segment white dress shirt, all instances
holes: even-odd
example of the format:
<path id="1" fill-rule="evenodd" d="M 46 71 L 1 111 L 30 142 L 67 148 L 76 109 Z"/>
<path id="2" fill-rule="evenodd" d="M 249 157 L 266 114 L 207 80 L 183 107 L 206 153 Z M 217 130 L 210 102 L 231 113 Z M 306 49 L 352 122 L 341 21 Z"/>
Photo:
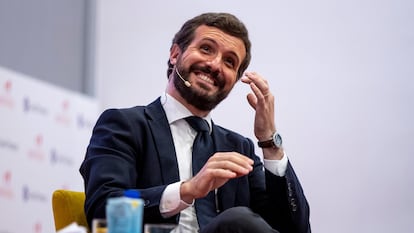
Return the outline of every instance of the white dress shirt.
<path id="1" fill-rule="evenodd" d="M 166 114 L 170 126 L 176 152 L 177 160 L 179 169 L 180 181 L 169 185 L 165 189 L 160 202 L 160 212 L 165 217 L 169 217 L 174 215 L 180 213 L 179 225 L 177 227 L 173 232 L 180 233 L 194 233 L 198 232 L 198 224 L 194 206 L 181 200 L 180 193 L 180 186 L 182 182 L 192 178 L 192 146 L 196 136 L 197 132 L 185 121 L 184 117 L 192 116 L 191 112 L 171 96 L 165 93 L 161 96 L 161 102 Z M 288 160 L 286 155 L 284 155 L 282 160 L 264 160 L 264 164 L 265 168 L 274 174 L 280 176 L 284 176 L 287 166 Z M 209 113 L 204 119 L 209 123 L 211 133 L 211 117 Z"/>

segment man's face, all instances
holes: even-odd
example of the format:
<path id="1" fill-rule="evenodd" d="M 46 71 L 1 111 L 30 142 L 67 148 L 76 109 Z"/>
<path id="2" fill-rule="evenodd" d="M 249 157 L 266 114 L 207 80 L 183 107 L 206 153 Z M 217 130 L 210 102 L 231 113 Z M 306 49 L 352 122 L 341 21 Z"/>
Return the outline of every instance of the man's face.
<path id="1" fill-rule="evenodd" d="M 173 72 L 174 78 L 174 85 L 182 97 L 190 104 L 201 110 L 211 110 L 227 96 L 233 87 L 237 80 L 237 72 L 242 62 L 246 55 L 244 43 L 241 39 L 227 34 L 217 28 L 203 25 L 196 29 L 194 38 L 185 51 L 181 52 L 176 44 L 171 53 L 170 59 L 175 57 L 176 61 L 175 65 L 182 77 L 191 83 L 191 87 L 185 86 L 183 81 L 178 77 L 175 71 Z"/>

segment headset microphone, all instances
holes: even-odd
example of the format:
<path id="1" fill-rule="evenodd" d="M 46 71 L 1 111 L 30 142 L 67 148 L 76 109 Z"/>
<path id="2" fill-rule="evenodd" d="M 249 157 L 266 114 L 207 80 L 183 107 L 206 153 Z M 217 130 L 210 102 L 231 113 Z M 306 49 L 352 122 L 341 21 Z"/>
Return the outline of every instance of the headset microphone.
<path id="1" fill-rule="evenodd" d="M 178 71 L 178 70 L 176 67 L 175 70 L 180 79 L 182 80 L 187 87 L 191 87 L 191 83 L 183 78 Z"/>

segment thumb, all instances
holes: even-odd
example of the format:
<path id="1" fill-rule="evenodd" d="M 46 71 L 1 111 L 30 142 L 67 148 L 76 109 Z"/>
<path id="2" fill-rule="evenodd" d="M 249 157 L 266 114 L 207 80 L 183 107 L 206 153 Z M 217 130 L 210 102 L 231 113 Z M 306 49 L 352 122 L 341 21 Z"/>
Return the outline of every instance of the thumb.
<path id="1" fill-rule="evenodd" d="M 255 95 L 251 93 L 250 92 L 247 96 L 247 100 L 251 107 L 256 110 L 256 107 L 257 99 Z"/>

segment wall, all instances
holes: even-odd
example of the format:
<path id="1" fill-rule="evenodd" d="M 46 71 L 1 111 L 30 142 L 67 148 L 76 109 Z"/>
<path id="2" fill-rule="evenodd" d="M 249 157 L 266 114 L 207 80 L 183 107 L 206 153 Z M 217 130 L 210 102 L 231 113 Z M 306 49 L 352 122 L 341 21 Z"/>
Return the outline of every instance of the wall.
<path id="1" fill-rule="evenodd" d="M 74 0 L 66 1 L 44 0 L 31 1 L 23 0 L 0 0 L 0 65 L 41 80 L 81 93 L 92 95 L 93 76 L 92 72 L 93 62 L 93 50 L 89 43 L 93 40 L 93 6 L 94 0 Z"/>
<path id="2" fill-rule="evenodd" d="M 98 112 L 98 102 L 94 99 L 55 86 L 26 75 L 5 68 L 0 66 L 0 204 L 0 233 L 38 233 L 55 232 L 52 209 L 52 192 L 57 189 L 66 189 L 83 191 L 83 180 L 78 170 L 83 159 Z"/>
<path id="3" fill-rule="evenodd" d="M 158 0 L 150 1 L 123 0 L 119 1 L 97 1 L 96 54 L 96 93 L 104 108 L 147 104 L 162 93 L 166 84 L 166 65 L 170 43 L 174 34 L 185 20 L 205 11 L 224 11 L 236 14 L 249 27 L 253 48 L 253 58 L 249 70 L 258 72 L 268 79 L 276 99 L 276 113 L 277 127 L 283 135 L 287 153 L 301 180 L 311 206 L 311 219 L 313 231 L 318 233 L 365 232 L 410 232 L 413 227 L 414 189 L 414 177 L 410 171 L 414 161 L 411 141 L 414 137 L 414 78 L 414 42 L 414 2 L 408 0 L 292 1 L 181 1 L 167 2 Z M 253 138 L 252 127 L 253 114 L 244 97 L 250 90 L 240 82 L 224 103 L 213 113 L 215 121 Z"/>

